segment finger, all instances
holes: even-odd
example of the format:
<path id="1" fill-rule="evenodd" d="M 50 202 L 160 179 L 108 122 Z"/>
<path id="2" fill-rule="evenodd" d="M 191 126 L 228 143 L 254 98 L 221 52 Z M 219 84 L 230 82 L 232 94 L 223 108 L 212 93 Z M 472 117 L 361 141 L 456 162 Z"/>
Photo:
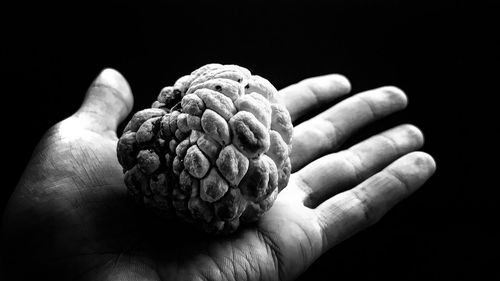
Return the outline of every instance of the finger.
<path id="1" fill-rule="evenodd" d="M 385 167 L 403 155 L 421 148 L 424 142 L 424 138 L 421 132 L 417 127 L 410 125 L 400 125 L 370 138 L 338 153 L 329 154 L 309 164 L 295 174 L 297 181 L 305 196 L 304 201 L 305 205 L 312 208 L 329 198 L 338 193 L 354 186 Z"/>
<path id="2" fill-rule="evenodd" d="M 354 188 L 339 194 L 331 198 L 320 205 L 315 209 L 318 216 L 318 221 L 323 231 L 326 242 L 324 249 L 326 250 L 357 232 L 375 223 L 388 211 L 396 204 L 417 190 L 435 171 L 435 162 L 431 156 L 422 152 L 413 152 L 400 158 L 383 170 L 369 178 Z"/>
<path id="3" fill-rule="evenodd" d="M 291 158 L 292 167 L 294 171 L 298 170 L 305 165 L 321 156 L 331 152 L 337 150 L 340 146 L 349 136 L 360 128 L 376 120 L 396 112 L 405 108 L 407 104 L 407 98 L 403 91 L 395 87 L 390 86 L 359 93 L 339 103 L 325 111 L 319 115 L 299 125 L 294 128 L 293 147 Z"/>
<path id="4" fill-rule="evenodd" d="M 338 74 L 330 74 L 306 79 L 296 84 L 292 85 L 280 90 L 278 98 L 280 102 L 286 106 L 291 116 L 292 121 L 296 120 L 300 117 L 313 110 L 330 103 L 339 97 L 340 97 L 349 93 L 351 88 L 350 84 L 347 78 Z"/>
<path id="5" fill-rule="evenodd" d="M 93 82 L 87 92 L 84 100 L 80 108 L 74 115 L 86 129 L 110 136 L 116 137 L 116 130 L 121 121 L 123 121 L 132 109 L 133 103 L 133 96 L 129 84 L 119 72 L 113 69 L 108 68 L 103 70 Z"/>

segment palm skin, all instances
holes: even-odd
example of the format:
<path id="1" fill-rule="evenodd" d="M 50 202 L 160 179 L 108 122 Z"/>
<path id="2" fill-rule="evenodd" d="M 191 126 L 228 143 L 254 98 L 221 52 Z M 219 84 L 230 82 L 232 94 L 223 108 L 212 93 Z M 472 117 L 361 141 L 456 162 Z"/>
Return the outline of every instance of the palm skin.
<path id="1" fill-rule="evenodd" d="M 312 119 L 311 123 L 296 127 L 292 160 L 295 172 L 286 188 L 281 192 L 272 208 L 257 223 L 245 226 L 233 235 L 222 237 L 206 236 L 181 223 L 162 220 L 131 202 L 124 185 L 122 169 L 116 158 L 116 126 L 127 116 L 132 106 L 132 96 L 127 83 L 120 74 L 108 68 L 96 79 L 79 111 L 50 129 L 36 149 L 8 205 L 4 216 L 3 233 L 4 261 L 7 274 L 15 279 L 44 276 L 56 280 L 293 280 L 326 250 L 380 218 L 391 206 L 418 188 L 435 171 L 432 157 L 420 152 L 409 153 L 423 145 L 419 130 L 411 126 L 401 126 L 367 140 L 352 148 L 339 152 L 338 148 L 349 133 L 368 122 L 402 108 L 390 93 L 384 101 L 371 92 L 361 99 L 361 104 L 368 102 L 368 97 L 373 95 L 373 104 L 366 107 L 366 118 L 359 117 L 365 111 L 346 115 L 355 104 L 346 100 Z M 349 92 L 347 82 L 338 76 L 326 76 L 307 80 L 283 90 L 281 94 L 294 120 L 313 108 L 321 101 L 330 101 Z M 334 120 L 330 127 L 333 131 L 317 130 L 326 120 Z M 364 164 L 356 168 L 352 155 Z M 22 270 L 25 264 L 30 264 L 30 271 Z M 334 121 L 343 116 L 346 123 Z M 404 94 L 396 92 L 405 101 Z M 300 98 L 303 105 L 297 105 Z M 376 107 L 384 103 L 388 106 Z M 310 138 L 318 133 L 318 138 Z"/>

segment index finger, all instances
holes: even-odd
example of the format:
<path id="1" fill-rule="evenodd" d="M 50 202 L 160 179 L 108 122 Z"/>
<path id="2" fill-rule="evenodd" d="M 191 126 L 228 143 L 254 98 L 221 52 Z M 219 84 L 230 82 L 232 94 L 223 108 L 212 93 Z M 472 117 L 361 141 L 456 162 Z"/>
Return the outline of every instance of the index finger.
<path id="1" fill-rule="evenodd" d="M 291 116 L 292 122 L 311 111 L 317 109 L 325 105 L 330 103 L 340 97 L 349 93 L 351 89 L 351 85 L 347 78 L 339 74 L 330 74 L 306 79 L 280 90 L 278 97 L 279 101 L 287 108 Z"/>

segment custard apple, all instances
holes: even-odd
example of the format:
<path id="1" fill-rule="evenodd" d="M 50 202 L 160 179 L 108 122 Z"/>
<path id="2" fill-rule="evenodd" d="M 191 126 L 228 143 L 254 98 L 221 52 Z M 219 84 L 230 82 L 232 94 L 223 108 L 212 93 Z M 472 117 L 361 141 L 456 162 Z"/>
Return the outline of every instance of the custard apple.
<path id="1" fill-rule="evenodd" d="M 228 234 L 234 232 L 242 223 L 255 221 L 273 205 L 279 191 L 287 185 L 291 170 L 290 154 L 293 129 L 290 116 L 286 108 L 277 101 L 277 89 L 267 80 L 252 73 L 245 68 L 234 65 L 208 64 L 177 80 L 174 85 L 163 88 L 151 108 L 145 109 L 135 113 L 127 125 L 117 144 L 117 155 L 124 172 L 124 180 L 129 192 L 137 201 L 165 216 L 178 217 L 212 234 Z"/>

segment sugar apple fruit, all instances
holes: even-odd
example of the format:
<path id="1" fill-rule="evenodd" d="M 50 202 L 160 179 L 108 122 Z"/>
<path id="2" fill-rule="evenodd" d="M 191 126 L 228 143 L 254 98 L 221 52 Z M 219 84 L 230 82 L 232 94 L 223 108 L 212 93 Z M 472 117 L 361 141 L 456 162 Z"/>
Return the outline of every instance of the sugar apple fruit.
<path id="1" fill-rule="evenodd" d="M 287 185 L 291 170 L 290 154 L 293 129 L 290 116 L 286 108 L 277 101 L 277 89 L 267 80 L 251 73 L 245 68 L 234 65 L 208 64 L 177 80 L 174 85 L 163 88 L 151 108 L 145 109 L 135 113 L 127 125 L 117 144 L 117 157 L 124 170 L 124 180 L 129 192 L 137 201 L 163 215 L 179 217 L 213 234 L 228 234 L 234 232 L 241 223 L 255 221 L 273 205 L 279 191 Z"/>

